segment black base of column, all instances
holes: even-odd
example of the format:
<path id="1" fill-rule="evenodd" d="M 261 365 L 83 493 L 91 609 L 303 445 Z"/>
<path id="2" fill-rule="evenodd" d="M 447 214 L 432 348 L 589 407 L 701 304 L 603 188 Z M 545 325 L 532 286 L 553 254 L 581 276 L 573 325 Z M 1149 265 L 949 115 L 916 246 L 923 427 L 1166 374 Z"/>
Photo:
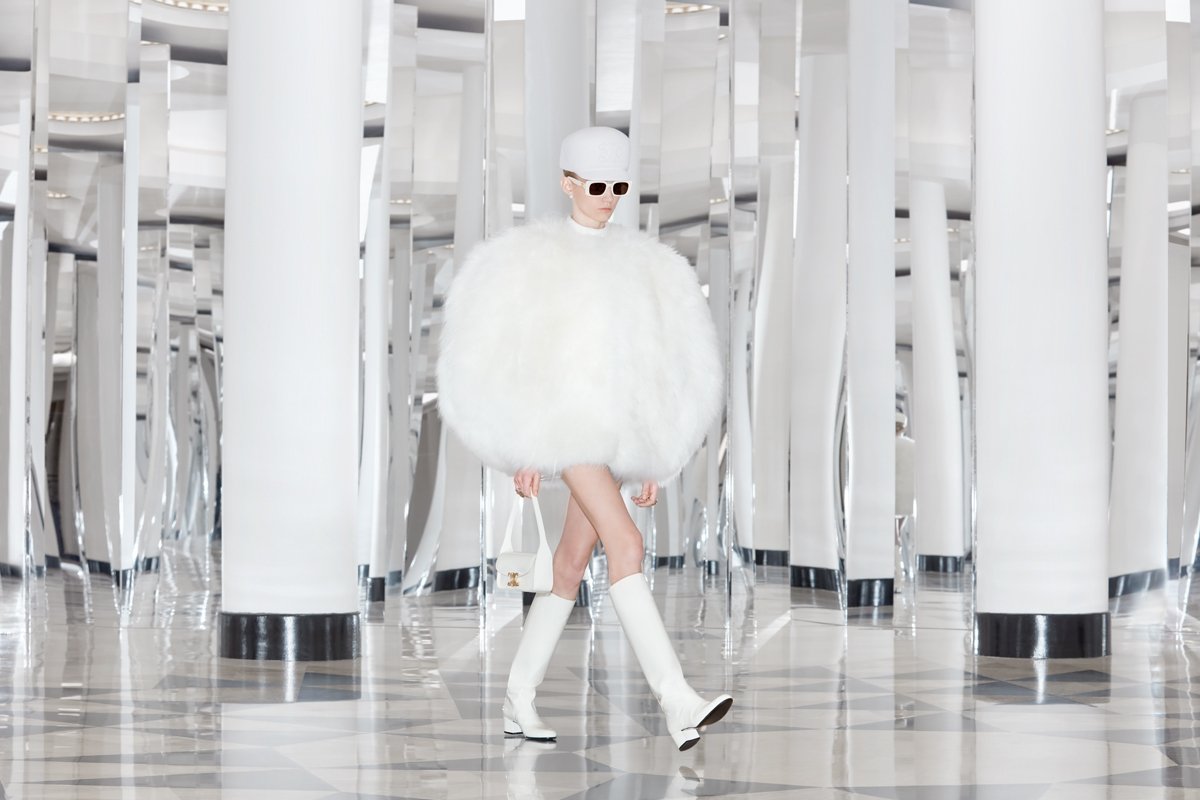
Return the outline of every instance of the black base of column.
<path id="1" fill-rule="evenodd" d="M 367 596 L 368 602 L 381 602 L 385 600 L 387 579 L 382 577 L 368 578 L 367 589 Z"/>
<path id="2" fill-rule="evenodd" d="M 388 573 L 387 578 L 387 586 L 393 586 L 401 584 L 403 579 L 403 574 L 402 570 L 393 570 Z"/>
<path id="3" fill-rule="evenodd" d="M 918 571 L 945 573 L 958 573 L 963 571 L 965 558 L 961 556 L 927 555 L 918 555 Z"/>
<path id="4" fill-rule="evenodd" d="M 822 568 L 793 565 L 790 568 L 790 586 L 797 588 L 806 588 L 830 591 L 836 591 L 838 587 L 839 575 L 838 570 L 830 568 Z"/>
<path id="5" fill-rule="evenodd" d="M 1157 569 L 1125 574 L 1109 578 L 1109 597 L 1114 598 L 1159 588 L 1165 585 L 1167 577 L 1167 569 Z"/>
<path id="6" fill-rule="evenodd" d="M 705 575 L 712 576 L 716 576 L 720 574 L 720 564 L 719 560 L 713 559 L 708 559 L 701 562 L 701 567 Z"/>
<path id="7" fill-rule="evenodd" d="M 1107 612 L 1089 614 L 1027 614 L 977 613 L 975 620 L 975 652 L 977 656 L 1031 659 L 1058 658 L 1093 658 L 1110 655 L 1110 618 Z"/>
<path id="8" fill-rule="evenodd" d="M 746 564 L 754 564 L 758 566 L 789 566 L 790 558 L 790 552 L 786 550 L 757 549 L 739 546 L 735 548 Z"/>
<path id="9" fill-rule="evenodd" d="M 447 591 L 476 588 L 479 584 L 480 568 L 476 566 L 439 571 L 434 573 L 432 591 Z"/>
<path id="10" fill-rule="evenodd" d="M 286 615 L 278 614 L 239 614 L 222 612 L 220 616 L 219 635 L 219 655 L 223 658 L 294 661 L 324 661 L 354 659 L 359 656 L 359 613 Z"/>
<path id="11" fill-rule="evenodd" d="M 757 549 L 754 552 L 754 564 L 761 566 L 772 566 L 787 567 L 790 563 L 790 553 L 786 550 L 779 550 Z"/>
<path id="12" fill-rule="evenodd" d="M 876 607 L 893 605 L 894 581 L 893 577 L 885 579 L 859 579 L 847 581 L 847 607 Z"/>
<path id="13" fill-rule="evenodd" d="M 369 564 L 358 564 L 357 570 L 358 578 L 360 582 L 366 580 L 369 576 Z"/>
<path id="14" fill-rule="evenodd" d="M 1180 577 L 1184 574 L 1181 568 L 1181 558 L 1176 557 L 1168 559 L 1168 573 L 1171 577 L 1171 579 L 1176 579 Z"/>
<path id="15" fill-rule="evenodd" d="M 685 567 L 685 556 L 680 555 L 674 556 L 656 556 L 653 563 L 655 568 L 679 569 Z"/>

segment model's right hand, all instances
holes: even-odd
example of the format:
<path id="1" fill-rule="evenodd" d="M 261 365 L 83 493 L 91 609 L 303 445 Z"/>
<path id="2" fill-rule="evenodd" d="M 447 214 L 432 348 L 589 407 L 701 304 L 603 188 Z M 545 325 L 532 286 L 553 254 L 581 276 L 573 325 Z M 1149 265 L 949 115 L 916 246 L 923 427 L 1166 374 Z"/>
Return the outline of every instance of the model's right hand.
<path id="1" fill-rule="evenodd" d="M 526 468 L 518 471 L 514 476 L 514 484 L 517 494 L 523 497 L 536 497 L 539 490 L 541 477 L 539 471 L 533 468 Z"/>

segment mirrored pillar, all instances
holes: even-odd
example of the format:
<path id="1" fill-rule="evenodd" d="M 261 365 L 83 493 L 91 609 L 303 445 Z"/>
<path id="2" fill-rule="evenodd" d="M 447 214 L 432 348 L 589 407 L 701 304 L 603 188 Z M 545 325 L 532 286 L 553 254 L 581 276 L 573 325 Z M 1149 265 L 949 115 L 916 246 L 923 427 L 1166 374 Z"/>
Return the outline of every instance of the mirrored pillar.
<path id="1" fill-rule="evenodd" d="M 1131 101 L 1125 180 L 1123 240 L 1121 248 L 1120 310 L 1108 554 L 1109 596 L 1114 597 L 1163 585 L 1166 579 L 1168 502 L 1167 491 L 1168 454 L 1167 317 L 1168 240 L 1167 229 L 1167 108 L 1165 92 L 1141 93 Z"/>
<path id="2" fill-rule="evenodd" d="M 231 6 L 229 46 L 228 144 L 226 222 L 223 508 L 223 583 L 220 656 L 244 658 L 318 660 L 356 657 L 358 649 L 355 537 L 358 381 L 358 191 L 362 109 L 361 73 L 363 10 L 361 1 L 332 4 L 309 1 L 263 0 Z"/>
<path id="3" fill-rule="evenodd" d="M 975 4 L 976 90 L 975 196 L 973 214 L 976 227 L 975 323 L 977 520 L 975 650 L 982 657 L 1088 657 L 1108 654 L 1107 529 L 1109 458 L 1108 427 L 1106 226 L 1103 6 L 1087 0 L 1063 0 L 1050 7 L 1035 0 L 981 0 Z M 1021 325 L 1012 325 L 1012 309 L 1021 309 Z"/>
<path id="4" fill-rule="evenodd" d="M 913 450 L 917 515 L 916 546 L 923 567 L 946 572 L 959 572 L 963 565 L 964 543 L 962 426 L 961 422 L 958 367 L 955 345 L 945 187 L 940 181 L 914 178 L 910 181 L 910 232 L 912 244 L 913 383 L 911 417 L 917 443 Z"/>
<path id="5" fill-rule="evenodd" d="M 795 272 L 793 291 L 791 386 L 790 572 L 793 587 L 836 590 L 840 579 L 839 530 L 840 499 L 835 490 L 838 445 L 837 424 L 846 324 L 846 56 L 842 53 L 808 55 L 801 58 L 799 123 L 800 153 Z"/>

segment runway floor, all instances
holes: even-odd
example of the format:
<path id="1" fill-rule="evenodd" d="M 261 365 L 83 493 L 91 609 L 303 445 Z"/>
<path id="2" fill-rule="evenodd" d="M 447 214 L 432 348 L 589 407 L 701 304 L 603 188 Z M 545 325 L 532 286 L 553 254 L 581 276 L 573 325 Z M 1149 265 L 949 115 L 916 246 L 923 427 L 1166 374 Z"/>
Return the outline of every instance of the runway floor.
<path id="1" fill-rule="evenodd" d="M 116 595 L 108 579 L 67 568 L 35 581 L 0 580 L 0 749 L 0 796 L 12 798 L 253 798 L 257 800 L 333 800 L 337 798 L 520 798 L 524 800 L 614 800 L 709 797 L 793 800 L 823 798 L 1136 800 L 1191 797 L 1200 786 L 1200 624 L 1189 618 L 1182 635 L 1165 628 L 1165 591 L 1127 601 L 1114 614 L 1112 658 L 1040 663 L 972 658 L 961 581 L 944 575 L 923 578 L 915 628 L 894 626 L 889 615 L 856 615 L 845 625 L 837 611 L 812 605 L 818 595 L 789 589 L 783 569 L 760 568 L 752 581 L 735 576 L 731 603 L 726 600 L 724 576 L 706 579 L 695 570 L 657 570 L 651 580 L 688 675 L 701 693 L 728 689 L 736 698 L 732 713 L 689 752 L 678 754 L 599 585 L 591 609 L 576 609 L 538 697 L 543 717 L 561 733 L 555 744 L 504 738 L 499 712 L 507 670 L 520 633 L 520 596 L 501 595 L 486 602 L 486 625 L 464 591 L 414 599 L 391 595 L 364 620 L 360 661 L 294 665 L 232 661 L 215 657 L 215 623 L 219 605 L 218 555 L 172 542 L 159 574 L 142 576 L 129 597 Z"/>

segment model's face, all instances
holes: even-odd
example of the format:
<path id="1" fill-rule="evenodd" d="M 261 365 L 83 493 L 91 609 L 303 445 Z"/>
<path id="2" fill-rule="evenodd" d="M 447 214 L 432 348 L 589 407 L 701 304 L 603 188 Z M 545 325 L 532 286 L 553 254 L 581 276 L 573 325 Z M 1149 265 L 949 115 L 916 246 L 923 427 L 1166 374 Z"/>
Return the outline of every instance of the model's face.
<path id="1" fill-rule="evenodd" d="M 572 216 L 578 223 L 593 227 L 602 227 L 607 224 L 620 198 L 614 195 L 611 182 L 602 196 L 593 196 L 588 193 L 585 178 L 580 178 L 578 183 L 565 175 L 560 182 L 564 192 L 571 197 L 573 206 Z"/>

